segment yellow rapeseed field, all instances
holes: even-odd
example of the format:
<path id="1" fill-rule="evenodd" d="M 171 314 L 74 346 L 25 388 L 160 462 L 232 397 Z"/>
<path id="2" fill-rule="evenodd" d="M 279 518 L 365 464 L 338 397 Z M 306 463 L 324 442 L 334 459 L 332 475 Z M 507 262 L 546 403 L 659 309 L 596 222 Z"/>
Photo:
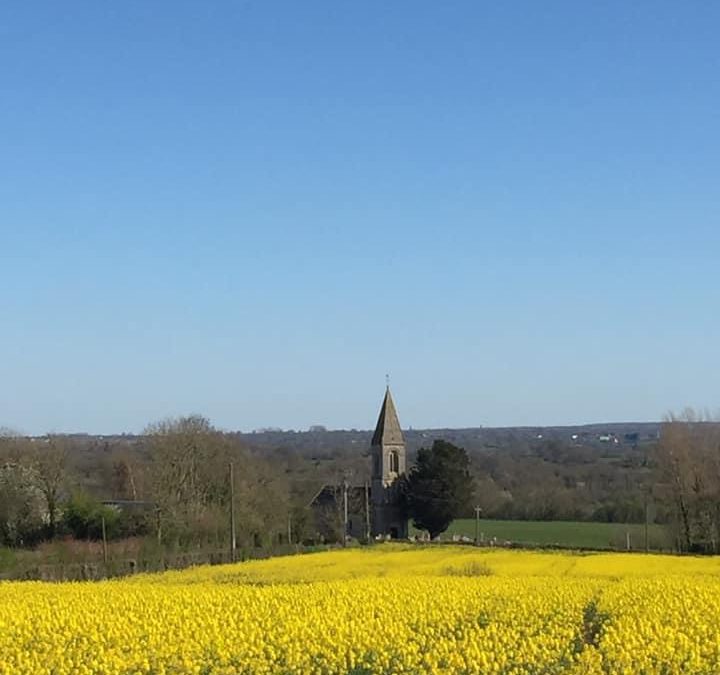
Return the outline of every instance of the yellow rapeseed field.
<path id="1" fill-rule="evenodd" d="M 282 673 L 286 674 L 377 673 L 634 674 L 720 673 L 720 561 L 710 558 L 678 558 L 650 555 L 543 553 L 463 548 L 384 545 L 371 548 L 319 553 L 94 583 L 0 583 L 0 675 L 93 675 Z"/>

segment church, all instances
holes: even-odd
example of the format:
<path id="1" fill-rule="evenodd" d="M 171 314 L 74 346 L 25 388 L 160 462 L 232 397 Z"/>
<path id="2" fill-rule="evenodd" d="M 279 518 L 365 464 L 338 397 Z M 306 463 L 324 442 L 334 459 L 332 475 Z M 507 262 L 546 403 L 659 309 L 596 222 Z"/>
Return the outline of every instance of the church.
<path id="1" fill-rule="evenodd" d="M 325 485 L 311 502 L 318 532 L 327 537 L 339 532 L 358 539 L 377 538 L 407 539 L 409 529 L 401 505 L 399 478 L 406 473 L 406 447 L 392 395 L 387 386 L 370 446 L 371 468 L 371 481 L 362 486 L 338 485 Z"/>

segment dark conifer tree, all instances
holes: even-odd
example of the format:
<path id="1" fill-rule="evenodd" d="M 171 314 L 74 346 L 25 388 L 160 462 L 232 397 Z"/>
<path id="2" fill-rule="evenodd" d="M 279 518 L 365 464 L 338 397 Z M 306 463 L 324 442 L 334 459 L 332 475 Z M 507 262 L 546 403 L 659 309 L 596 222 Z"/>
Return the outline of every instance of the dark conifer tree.
<path id="1" fill-rule="evenodd" d="M 473 481 L 469 471 L 469 457 L 465 450 L 443 440 L 436 440 L 430 449 L 422 448 L 418 451 L 417 460 L 404 485 L 406 513 L 413 521 L 416 528 L 428 531 L 432 539 L 445 531 L 453 520 L 466 514 L 472 509 Z"/>

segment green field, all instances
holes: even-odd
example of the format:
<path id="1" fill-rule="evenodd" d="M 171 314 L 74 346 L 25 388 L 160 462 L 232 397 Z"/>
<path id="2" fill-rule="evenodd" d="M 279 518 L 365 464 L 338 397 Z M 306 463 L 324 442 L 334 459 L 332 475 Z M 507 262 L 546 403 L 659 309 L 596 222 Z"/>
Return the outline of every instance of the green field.
<path id="1" fill-rule="evenodd" d="M 645 529 L 643 524 L 627 524 L 592 522 L 541 521 L 509 521 L 480 519 L 480 531 L 485 542 L 496 537 L 498 545 L 507 542 L 527 545 L 548 546 L 558 546 L 572 548 L 613 549 L 625 550 L 629 531 L 631 550 L 645 550 Z M 648 525 L 648 545 L 651 550 L 672 550 L 672 539 L 664 527 L 659 525 Z M 448 540 L 454 535 L 464 535 L 471 538 L 475 537 L 475 520 L 470 519 L 455 520 L 441 538 Z"/>

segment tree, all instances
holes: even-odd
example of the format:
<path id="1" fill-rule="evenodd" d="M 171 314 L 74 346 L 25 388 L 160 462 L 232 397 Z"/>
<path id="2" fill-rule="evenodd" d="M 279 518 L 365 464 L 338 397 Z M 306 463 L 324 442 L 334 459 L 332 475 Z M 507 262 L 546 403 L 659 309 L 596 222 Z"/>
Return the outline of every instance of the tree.
<path id="1" fill-rule="evenodd" d="M 34 470 L 16 463 L 8 463 L 0 466 L 0 545 L 14 546 L 31 544 L 37 541 L 41 536 L 44 523 L 43 497 L 38 485 L 38 476 Z"/>
<path id="2" fill-rule="evenodd" d="M 151 463 L 153 495 L 159 511 L 158 523 L 168 535 L 171 530 L 176 535 L 188 535 L 192 532 L 211 529 L 219 508 L 227 498 L 227 470 L 230 454 L 224 437 L 215 430 L 207 419 L 197 414 L 177 419 L 166 420 L 149 426 L 146 430 L 146 441 Z"/>
<path id="3" fill-rule="evenodd" d="M 465 450 L 443 440 L 435 440 L 431 449 L 421 448 L 418 452 L 416 463 L 411 470 L 404 488 L 407 513 L 418 529 L 427 530 L 433 539 L 445 531 L 454 519 L 468 512 L 472 505 L 473 481 L 469 471 L 469 457 Z"/>
<path id="4" fill-rule="evenodd" d="M 45 501 L 48 520 L 48 535 L 52 538 L 55 534 L 58 517 L 58 510 L 66 478 L 66 472 L 67 452 L 65 439 L 60 436 L 48 435 L 46 446 L 36 451 L 33 464 L 38 476 L 38 484 Z"/>
<path id="5" fill-rule="evenodd" d="M 287 532 L 288 490 L 285 479 L 278 476 L 278 470 L 265 460 L 251 455 L 242 447 L 236 437 L 217 431 L 204 416 L 195 415 L 150 425 L 145 442 L 149 457 L 152 477 L 152 497 L 158 508 L 158 527 L 163 539 L 179 542 L 187 541 L 223 544 L 228 536 L 230 496 L 228 475 L 230 462 L 234 463 L 235 491 L 235 510 L 238 540 L 242 543 L 272 541 L 274 535 Z"/>
<path id="6" fill-rule="evenodd" d="M 700 552 L 717 551 L 720 534 L 720 425 L 689 409 L 678 415 L 670 415 L 663 424 L 661 436 L 657 449 L 657 458 L 660 471 L 661 484 L 674 511 L 678 537 L 683 550 Z"/>
<path id="7" fill-rule="evenodd" d="M 114 495 L 120 498 L 136 501 L 140 498 L 137 484 L 135 464 L 134 459 L 128 452 L 123 449 L 123 451 L 117 452 L 111 457 L 111 477 L 110 481 Z"/>

